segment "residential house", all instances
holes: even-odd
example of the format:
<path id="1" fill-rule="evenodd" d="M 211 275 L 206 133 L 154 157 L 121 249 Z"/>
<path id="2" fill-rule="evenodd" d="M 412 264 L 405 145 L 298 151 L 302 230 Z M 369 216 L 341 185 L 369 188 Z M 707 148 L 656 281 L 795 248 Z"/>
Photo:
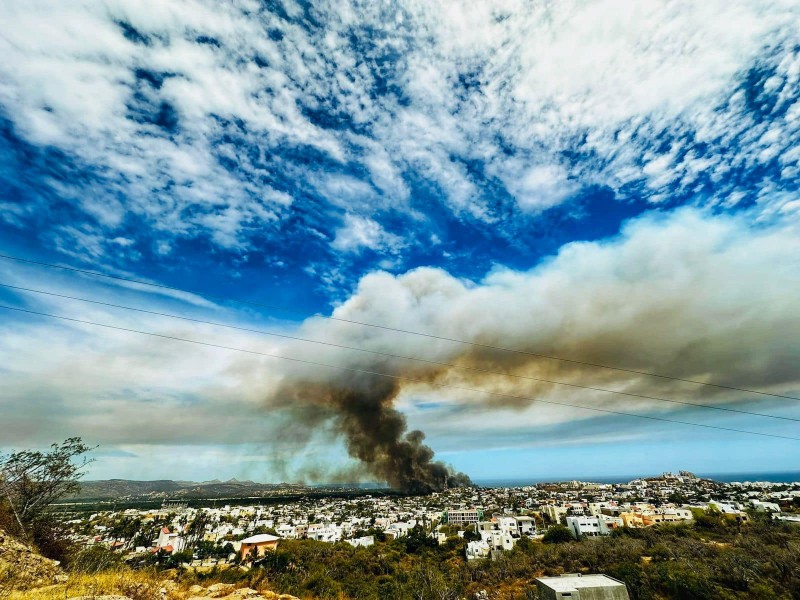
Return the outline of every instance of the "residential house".
<path id="1" fill-rule="evenodd" d="M 244 560 L 252 556 L 254 552 L 257 557 L 262 557 L 268 552 L 276 549 L 280 538 L 269 534 L 259 534 L 241 540 L 240 557 Z"/>

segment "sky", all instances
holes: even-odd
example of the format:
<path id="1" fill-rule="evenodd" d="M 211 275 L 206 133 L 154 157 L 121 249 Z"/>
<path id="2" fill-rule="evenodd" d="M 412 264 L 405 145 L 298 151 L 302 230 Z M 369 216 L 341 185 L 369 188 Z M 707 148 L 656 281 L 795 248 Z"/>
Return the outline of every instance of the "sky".
<path id="1" fill-rule="evenodd" d="M 326 389 L 374 389 L 377 372 L 393 376 L 393 388 L 374 402 L 423 432 L 436 457 L 477 479 L 651 473 L 682 468 L 709 473 L 798 470 L 800 384 L 800 4 L 792 0 L 665 1 L 375 1 L 30 0 L 0 5 L 0 254 L 114 275 L 112 280 L 0 257 L 0 450 L 40 447 L 75 435 L 96 446 L 90 478 L 303 480 L 375 479 L 353 439 L 374 434 L 368 418 L 354 425 L 350 405 Z M 22 312 L 14 308 L 147 332 L 156 336 Z M 714 384 L 706 386 L 645 375 L 646 372 Z M 566 385 L 611 389 L 623 395 Z"/>

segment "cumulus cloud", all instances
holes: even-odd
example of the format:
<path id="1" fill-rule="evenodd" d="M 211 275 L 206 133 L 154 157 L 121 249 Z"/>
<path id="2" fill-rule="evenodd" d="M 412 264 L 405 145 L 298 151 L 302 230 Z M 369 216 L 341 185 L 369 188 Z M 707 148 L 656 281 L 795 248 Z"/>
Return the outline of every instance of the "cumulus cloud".
<path id="1" fill-rule="evenodd" d="M 623 397 L 523 379 L 534 377 L 730 407 L 750 406 L 763 412 L 796 415 L 796 403 L 506 352 L 315 317 L 282 332 L 315 340 L 449 363 L 450 367 L 277 338 L 4 290 L 4 303 L 127 327 L 322 363 L 331 367 L 290 362 L 30 316 L 2 320 L 3 399 L 0 414 L 5 425 L 0 446 L 50 442 L 67 431 L 109 448 L 153 448 L 155 454 L 191 446 L 237 448 L 263 447 L 260 478 L 299 471 L 291 459 L 270 462 L 272 444 L 285 449 L 312 442 L 318 450 L 343 439 L 351 459 L 365 462 L 368 474 L 401 483 L 383 452 L 396 447 L 407 449 L 420 465 L 433 464 L 420 436 L 405 437 L 406 428 L 421 426 L 437 446 L 499 448 L 524 444 L 629 441 L 671 430 L 692 436 L 692 429 L 609 416 L 540 402 L 536 399 L 673 418 L 703 423 L 730 424 L 730 415 L 638 398 Z M 363 276 L 356 291 L 332 313 L 336 318 L 376 324 L 468 341 L 725 385 L 792 395 L 800 393 L 795 362 L 800 350 L 800 319 L 794 297 L 785 292 L 800 283 L 800 239 L 796 226 L 776 223 L 754 226 L 748 216 L 722 216 L 688 209 L 630 220 L 619 236 L 600 242 L 567 244 L 554 256 L 528 272 L 499 268 L 477 282 L 464 281 L 439 268 L 418 268 L 398 276 L 380 271 Z M 171 296 L 144 294 L 140 287 L 78 283 L 59 277 L 34 278 L 31 272 L 4 267 L 3 281 L 250 327 L 272 329 L 245 315 Z M 790 434 L 776 421 L 750 419 L 738 427 Z M 482 389 L 499 395 L 450 389 L 441 385 Z M 369 371 L 417 380 L 386 379 Z M 412 476 L 426 482 L 428 476 L 412 470 Z M 520 376 L 485 373 L 475 368 Z"/>
<path id="2" fill-rule="evenodd" d="M 797 350 L 794 338 L 800 324 L 794 302 L 784 293 L 787 283 L 800 280 L 797 227 L 773 226 L 752 229 L 747 218 L 715 217 L 688 209 L 673 214 L 648 216 L 629 222 L 620 237 L 601 242 L 567 244 L 557 255 L 532 270 L 523 272 L 499 268 L 475 284 L 455 278 L 442 269 L 420 268 L 398 276 L 378 271 L 361 279 L 357 291 L 333 313 L 337 318 L 378 324 L 486 344 L 603 363 L 722 384 L 789 392 L 798 385 L 790 360 Z M 662 386 L 640 376 L 591 369 L 424 338 L 312 318 L 302 329 L 309 335 L 348 342 L 378 350 L 470 364 L 479 360 L 506 364 L 510 372 L 580 375 L 592 380 L 611 380 L 623 386 Z M 354 355 L 354 365 L 372 365 L 375 357 Z M 446 376 L 469 380 L 472 375 L 448 371 Z M 428 366 L 409 367 L 413 373 Z"/>
<path id="3" fill-rule="evenodd" d="M 358 2 L 323 2 L 304 8 L 288 0 L 268 8 L 245 0 L 223 6 L 204 0 L 73 2 L 30 1 L 0 8 L 0 49 L 6 59 L 0 67 L 0 101 L 10 153 L 43 153 L 35 174 L 24 176 L 10 165 L 1 174 L 19 188 L 38 187 L 42 202 L 65 201 L 87 220 L 83 227 L 58 232 L 65 248 L 73 241 L 96 253 L 134 221 L 150 227 L 163 251 L 174 238 L 208 237 L 218 247 L 241 252 L 250 247 L 254 236 L 275 233 L 310 200 L 329 206 L 334 215 L 325 223 L 330 240 L 345 212 L 374 220 L 399 214 L 415 217 L 414 190 L 436 188 L 446 209 L 455 219 L 493 225 L 501 234 L 508 211 L 532 215 L 567 202 L 588 185 L 606 187 L 623 200 L 771 206 L 772 196 L 758 195 L 763 186 L 796 192 L 798 164 L 798 102 L 797 3 L 780 1 L 640 2 L 634 7 L 616 0 L 546 3 L 506 0 L 477 3 L 406 1 L 387 6 Z M 4 218 L 20 224 L 42 215 L 42 209 L 5 203 Z"/>
<path id="4" fill-rule="evenodd" d="M 799 352 L 800 319 L 793 299 L 785 294 L 787 282 L 800 283 L 800 245 L 796 227 L 751 228 L 747 219 L 711 216 L 687 209 L 671 215 L 650 216 L 629 223 L 620 237 L 600 243 L 570 243 L 548 262 L 524 273 L 500 268 L 475 285 L 458 279 L 440 269 L 420 268 L 398 276 L 378 272 L 363 277 L 355 294 L 333 313 L 338 321 L 313 318 L 302 326 L 304 336 L 377 351 L 382 354 L 338 350 L 335 363 L 350 371 L 295 365 L 286 370 L 282 381 L 269 396 L 269 406 L 304 409 L 299 419 L 330 420 L 347 442 L 351 454 L 371 466 L 370 474 L 392 478 L 396 446 L 406 443 L 406 423 L 397 409 L 420 407 L 418 398 L 436 399 L 434 411 L 417 410 L 417 422 L 441 424 L 461 438 L 484 434 L 501 444 L 509 441 L 497 432 L 524 428 L 536 443 L 536 431 L 564 433 L 557 427 L 571 422 L 573 438 L 590 434 L 594 440 L 646 434 L 652 427 L 630 422 L 615 423 L 612 430 L 596 426 L 597 413 L 562 406 L 569 403 L 605 410 L 667 416 L 676 411 L 675 404 L 560 386 L 553 380 L 719 406 L 761 403 L 773 410 L 795 411 L 797 404 L 724 388 L 707 387 L 629 372 L 651 372 L 723 386 L 754 389 L 780 394 L 797 395 L 800 385 L 793 359 Z M 720 424 L 726 415 L 685 407 L 679 419 Z M 310 346 L 302 350 L 306 359 L 330 362 L 330 349 Z M 386 353 L 428 359 L 445 365 L 386 357 Z M 439 338 L 401 334 L 388 328 L 426 332 Z M 629 371 L 605 369 L 578 363 L 605 364 Z M 380 324 L 382 328 L 356 327 L 352 322 Z M 761 421 L 756 427 L 765 431 L 775 423 Z M 566 357 L 567 363 L 533 354 Z M 489 346 L 515 349 L 523 352 L 502 352 Z M 478 345 L 457 343 L 443 338 L 467 341 Z"/>

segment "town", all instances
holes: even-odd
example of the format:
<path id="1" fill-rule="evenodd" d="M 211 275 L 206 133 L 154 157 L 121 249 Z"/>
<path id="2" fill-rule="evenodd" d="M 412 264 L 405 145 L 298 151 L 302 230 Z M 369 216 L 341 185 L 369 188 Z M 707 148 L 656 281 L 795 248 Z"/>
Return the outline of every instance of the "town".
<path id="1" fill-rule="evenodd" d="M 172 564 L 198 567 L 231 564 L 251 565 L 285 540 L 307 539 L 330 543 L 345 542 L 353 546 L 371 546 L 377 541 L 405 538 L 414 535 L 432 539 L 441 546 L 453 538 L 465 540 L 464 551 L 467 560 L 492 559 L 513 548 L 522 539 L 540 540 L 565 535 L 575 540 L 610 535 L 616 528 L 647 528 L 663 524 L 686 523 L 712 514 L 745 527 L 754 513 L 766 513 L 773 519 L 800 524 L 800 482 L 788 483 L 752 482 L 723 483 L 697 477 L 691 473 L 683 471 L 621 483 L 595 483 L 574 481 L 509 488 L 457 488 L 424 496 L 390 496 L 367 493 L 353 498 L 309 497 L 290 502 L 191 507 L 181 502 L 166 502 L 158 509 L 127 508 L 72 516 L 69 522 L 75 541 L 86 546 L 103 546 L 132 559 L 166 561 Z"/>

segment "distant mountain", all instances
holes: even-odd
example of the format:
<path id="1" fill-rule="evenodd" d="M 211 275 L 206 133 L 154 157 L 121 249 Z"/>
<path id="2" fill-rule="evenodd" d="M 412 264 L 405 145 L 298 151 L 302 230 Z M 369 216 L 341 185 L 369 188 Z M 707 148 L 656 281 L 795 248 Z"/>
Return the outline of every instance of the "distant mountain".
<path id="1" fill-rule="evenodd" d="M 300 493 L 310 488 L 301 484 L 268 484 L 232 479 L 224 482 L 217 480 L 200 482 L 164 480 L 141 481 L 118 479 L 83 481 L 77 494 L 70 496 L 67 500 L 167 498 L 171 499 L 194 498 L 203 498 L 265 495 L 279 493 Z"/>

